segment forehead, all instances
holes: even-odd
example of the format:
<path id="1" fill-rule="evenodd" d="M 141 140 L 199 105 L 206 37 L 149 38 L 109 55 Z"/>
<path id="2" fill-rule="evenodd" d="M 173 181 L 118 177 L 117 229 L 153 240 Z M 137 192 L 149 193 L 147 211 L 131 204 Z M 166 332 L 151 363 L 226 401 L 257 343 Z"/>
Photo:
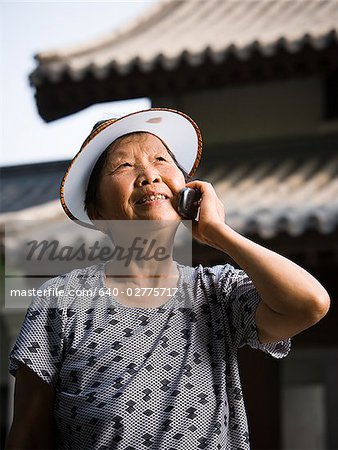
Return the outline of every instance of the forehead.
<path id="1" fill-rule="evenodd" d="M 161 139 L 154 135 L 150 133 L 144 132 L 135 132 L 123 136 L 114 141 L 109 147 L 109 157 L 113 158 L 127 154 L 138 152 L 144 152 L 149 153 L 156 152 L 160 150 L 167 152 L 167 148 L 161 140 Z"/>

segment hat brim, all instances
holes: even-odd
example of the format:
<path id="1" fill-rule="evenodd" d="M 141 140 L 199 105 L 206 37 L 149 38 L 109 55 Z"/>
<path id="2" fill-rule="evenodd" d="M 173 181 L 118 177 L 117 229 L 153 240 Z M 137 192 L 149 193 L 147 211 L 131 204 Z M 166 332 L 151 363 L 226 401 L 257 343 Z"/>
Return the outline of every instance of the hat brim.
<path id="1" fill-rule="evenodd" d="M 81 225 L 90 228 L 96 228 L 84 209 L 84 204 L 87 187 L 91 173 L 99 157 L 110 144 L 123 135 L 133 132 L 148 132 L 159 137 L 174 155 L 177 161 L 189 175 L 193 175 L 199 165 L 202 149 L 202 140 L 200 131 L 197 125 L 189 116 L 176 110 L 161 108 L 153 108 L 146 110 L 135 112 L 117 119 L 109 119 L 93 130 L 83 144 L 80 150 L 72 160 L 61 182 L 60 195 L 61 204 L 67 215 Z"/>

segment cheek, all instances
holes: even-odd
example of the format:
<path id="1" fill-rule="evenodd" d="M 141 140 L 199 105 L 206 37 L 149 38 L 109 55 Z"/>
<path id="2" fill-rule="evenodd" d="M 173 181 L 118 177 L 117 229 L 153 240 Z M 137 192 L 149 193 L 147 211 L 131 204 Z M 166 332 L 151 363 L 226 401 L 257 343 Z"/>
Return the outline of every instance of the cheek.
<path id="1" fill-rule="evenodd" d="M 112 179 L 108 181 L 110 182 L 102 183 L 100 187 L 100 196 L 103 204 L 110 209 L 113 207 L 114 209 L 119 208 L 121 204 L 123 204 L 124 200 L 128 199 L 129 195 L 130 195 L 129 191 L 127 187 L 127 183 Z"/>
<path id="2" fill-rule="evenodd" d="M 172 188 L 178 191 L 184 187 L 185 187 L 186 182 L 183 174 L 179 169 L 175 170 L 177 169 L 171 171 L 166 175 L 168 175 L 168 179 Z"/>

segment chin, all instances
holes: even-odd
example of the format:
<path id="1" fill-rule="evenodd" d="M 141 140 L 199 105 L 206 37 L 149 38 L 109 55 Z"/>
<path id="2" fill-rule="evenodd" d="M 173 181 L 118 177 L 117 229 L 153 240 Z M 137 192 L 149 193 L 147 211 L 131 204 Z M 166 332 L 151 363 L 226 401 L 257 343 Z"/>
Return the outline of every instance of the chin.
<path id="1" fill-rule="evenodd" d="M 148 220 L 167 221 L 171 221 L 178 222 L 182 220 L 182 218 L 178 215 L 172 215 L 158 214 L 154 214 L 146 217 L 140 217 L 139 220 Z"/>
<path id="2" fill-rule="evenodd" d="M 172 208 L 153 208 L 150 210 L 146 211 L 142 214 L 137 215 L 139 220 L 154 220 L 173 221 L 177 222 L 182 220 L 181 216 Z"/>

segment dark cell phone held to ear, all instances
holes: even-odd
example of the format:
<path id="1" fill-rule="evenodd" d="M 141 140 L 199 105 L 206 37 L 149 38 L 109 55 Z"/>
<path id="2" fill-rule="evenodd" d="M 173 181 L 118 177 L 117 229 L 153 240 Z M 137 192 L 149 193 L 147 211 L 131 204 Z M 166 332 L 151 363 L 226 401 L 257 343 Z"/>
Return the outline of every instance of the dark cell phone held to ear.
<path id="1" fill-rule="evenodd" d="M 186 187 L 181 190 L 178 195 L 178 199 L 177 204 L 178 213 L 185 219 L 195 220 L 198 212 L 199 206 L 199 201 L 201 197 L 201 193 L 198 189 L 194 188 L 190 188 Z"/>

